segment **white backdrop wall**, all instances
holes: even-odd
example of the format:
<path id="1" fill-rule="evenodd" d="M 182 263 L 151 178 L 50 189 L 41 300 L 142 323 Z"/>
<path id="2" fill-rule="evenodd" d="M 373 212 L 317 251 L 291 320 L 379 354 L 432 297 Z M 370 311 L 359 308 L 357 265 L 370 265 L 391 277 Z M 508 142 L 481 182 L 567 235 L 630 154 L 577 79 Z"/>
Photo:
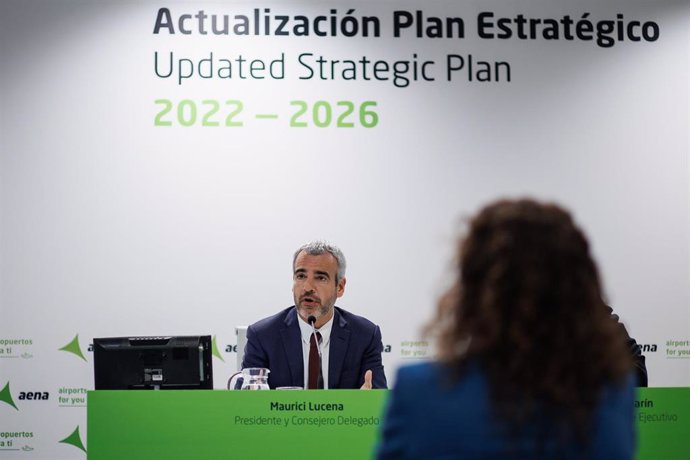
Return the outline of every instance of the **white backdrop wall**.
<path id="1" fill-rule="evenodd" d="M 449 279 L 448 270 L 462 219 L 495 198 L 527 196 L 556 201 L 570 208 L 589 235 L 604 278 L 608 299 L 646 352 L 651 386 L 687 386 L 690 382 L 690 319 L 689 92 L 690 8 L 687 1 L 558 1 L 548 0 L 440 2 L 192 2 L 8 1 L 0 3 L 0 431 L 0 459 L 84 458 L 86 419 L 83 391 L 93 388 L 91 338 L 101 336 L 211 334 L 216 338 L 215 386 L 221 389 L 236 366 L 234 329 L 291 305 L 291 256 L 304 241 L 323 237 L 341 246 L 348 260 L 347 289 L 338 305 L 372 319 L 382 327 L 388 378 L 404 361 L 433 355 L 418 333 Z M 182 14 L 252 15 L 269 7 L 272 15 L 379 18 L 380 36 L 215 35 L 198 31 L 179 33 L 177 21 Z M 496 17 L 565 18 L 621 22 L 625 38 L 606 48 L 589 39 L 559 40 L 479 37 L 477 19 L 480 12 L 493 12 Z M 426 68 L 434 81 L 417 80 L 402 88 L 388 81 L 358 79 L 299 79 L 309 73 L 297 58 L 305 52 L 331 60 L 434 61 Z M 230 59 L 234 64 L 232 79 L 191 77 L 182 81 L 156 76 L 154 53 L 192 61 Z M 414 26 L 393 37 L 393 12 L 419 10 L 425 16 L 464 18 L 463 38 L 416 37 Z M 284 61 L 284 78 L 240 78 L 237 58 Z M 480 61 L 509 63 L 511 81 L 479 81 Z M 631 41 L 624 31 L 632 20 L 659 26 L 656 40 Z M 473 81 L 468 81 L 466 68 L 446 79 L 447 55 L 474 59 Z M 335 110 L 329 127 L 315 126 L 311 108 L 324 100 Z M 364 128 L 357 114 L 364 101 L 376 101 L 377 126 Z M 335 127 L 340 101 L 352 102 L 354 127 Z M 230 107 L 225 100 L 241 100 L 240 127 L 222 127 Z M 176 31 L 153 32 L 160 8 L 169 8 Z M 306 102 L 305 128 L 290 127 L 294 100 Z M 217 127 L 201 126 L 208 100 L 218 102 Z M 174 105 L 162 118 L 173 126 L 154 126 L 164 98 Z M 191 103 L 199 110 L 192 126 L 181 126 L 176 111 L 183 100 L 182 123 L 191 121 Z M 278 118 L 258 119 L 256 114 L 272 114 Z"/>

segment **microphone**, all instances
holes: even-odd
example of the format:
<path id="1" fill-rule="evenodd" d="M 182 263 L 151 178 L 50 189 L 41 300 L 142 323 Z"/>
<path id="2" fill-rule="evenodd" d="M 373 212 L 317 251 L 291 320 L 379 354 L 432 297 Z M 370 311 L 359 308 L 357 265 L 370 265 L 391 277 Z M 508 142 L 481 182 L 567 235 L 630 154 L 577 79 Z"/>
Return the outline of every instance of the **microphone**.
<path id="1" fill-rule="evenodd" d="M 317 388 L 324 388 L 324 385 L 322 371 L 322 353 L 320 343 L 316 334 L 315 323 L 317 318 L 313 315 L 310 315 L 307 319 L 308 323 L 311 325 L 317 347 L 319 358 L 319 371 L 317 383 Z"/>

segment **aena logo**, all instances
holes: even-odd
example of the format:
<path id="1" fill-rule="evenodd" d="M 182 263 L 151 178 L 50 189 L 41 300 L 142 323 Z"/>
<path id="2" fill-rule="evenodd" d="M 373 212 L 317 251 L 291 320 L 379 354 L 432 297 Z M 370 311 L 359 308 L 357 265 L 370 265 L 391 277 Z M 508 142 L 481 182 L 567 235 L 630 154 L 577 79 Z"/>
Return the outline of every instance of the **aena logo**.
<path id="1" fill-rule="evenodd" d="M 18 393 L 17 399 L 23 401 L 45 401 L 49 400 L 49 392 L 41 391 L 22 391 Z M 10 381 L 5 386 L 0 392 L 0 401 L 1 401 L 13 407 L 17 410 L 19 409 L 14 400 L 10 388 Z"/>
<path id="2" fill-rule="evenodd" d="M 0 391 L 0 401 L 1 401 L 13 407 L 17 410 L 19 410 L 14 401 L 11 394 L 10 388 L 10 384 L 8 381 L 4 388 Z"/>
<path id="3" fill-rule="evenodd" d="M 79 357 L 85 361 L 87 361 L 84 355 L 81 350 L 79 342 L 79 334 L 76 334 L 74 338 L 67 344 L 59 349 L 59 351 L 63 351 L 74 354 Z"/>
<path id="4" fill-rule="evenodd" d="M 219 350 L 217 343 L 216 336 L 214 335 L 212 339 L 212 356 L 214 356 L 221 360 L 223 362 L 225 361 L 224 360 Z"/>
<path id="5" fill-rule="evenodd" d="M 49 400 L 49 393 L 47 392 L 42 392 L 38 391 L 32 392 L 25 392 L 23 391 L 19 393 L 18 399 L 21 400 Z"/>
<path id="6" fill-rule="evenodd" d="M 80 449 L 86 453 L 87 451 L 85 447 L 81 438 L 79 430 L 79 426 L 77 426 L 73 432 L 69 436 L 58 442 L 71 445 Z"/>

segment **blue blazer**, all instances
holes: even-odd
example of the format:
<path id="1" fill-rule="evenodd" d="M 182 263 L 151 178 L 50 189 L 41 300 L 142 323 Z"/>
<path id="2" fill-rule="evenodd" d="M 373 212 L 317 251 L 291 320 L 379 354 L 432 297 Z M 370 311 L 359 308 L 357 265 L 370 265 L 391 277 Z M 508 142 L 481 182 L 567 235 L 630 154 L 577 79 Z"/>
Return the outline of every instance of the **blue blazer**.
<path id="1" fill-rule="evenodd" d="M 338 307 L 334 307 L 334 315 L 329 350 L 328 387 L 334 389 L 359 389 L 364 381 L 364 373 L 368 370 L 372 371 L 372 387 L 377 388 L 388 388 L 381 357 L 383 346 L 379 327 L 366 319 L 348 312 Z M 268 381 L 270 388 L 285 386 L 297 386 L 304 387 L 304 368 L 301 335 L 295 306 L 293 306 L 249 326 L 242 367 L 264 367 L 270 369 Z"/>
<path id="2" fill-rule="evenodd" d="M 516 442 L 506 437 L 506 433 L 498 427 L 491 408 L 487 379 L 477 364 L 471 364 L 456 383 L 447 383 L 447 370 L 439 363 L 424 363 L 400 369 L 388 402 L 377 452 L 377 459 L 481 459 L 504 460 L 538 459 L 579 460 L 632 460 L 635 452 L 634 403 L 634 377 L 631 373 L 624 385 L 607 387 L 603 390 L 599 407 L 595 409 L 593 434 L 589 446 L 572 443 L 558 447 L 552 438 L 546 441 L 544 451 L 540 457 L 536 452 L 537 429 L 530 426 Z"/>

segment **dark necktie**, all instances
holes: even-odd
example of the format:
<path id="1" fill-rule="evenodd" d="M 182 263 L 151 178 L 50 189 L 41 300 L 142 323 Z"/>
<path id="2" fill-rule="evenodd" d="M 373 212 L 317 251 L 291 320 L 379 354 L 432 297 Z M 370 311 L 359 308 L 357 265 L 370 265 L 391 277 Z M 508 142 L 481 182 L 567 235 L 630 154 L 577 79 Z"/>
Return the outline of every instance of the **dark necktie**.
<path id="1" fill-rule="evenodd" d="M 321 372 L 321 368 L 318 350 L 314 334 L 312 333 L 310 340 L 308 383 L 308 389 L 316 389 L 323 388 L 323 379 L 319 378 Z M 321 334 L 316 331 L 316 336 L 320 344 L 321 342 Z"/>

